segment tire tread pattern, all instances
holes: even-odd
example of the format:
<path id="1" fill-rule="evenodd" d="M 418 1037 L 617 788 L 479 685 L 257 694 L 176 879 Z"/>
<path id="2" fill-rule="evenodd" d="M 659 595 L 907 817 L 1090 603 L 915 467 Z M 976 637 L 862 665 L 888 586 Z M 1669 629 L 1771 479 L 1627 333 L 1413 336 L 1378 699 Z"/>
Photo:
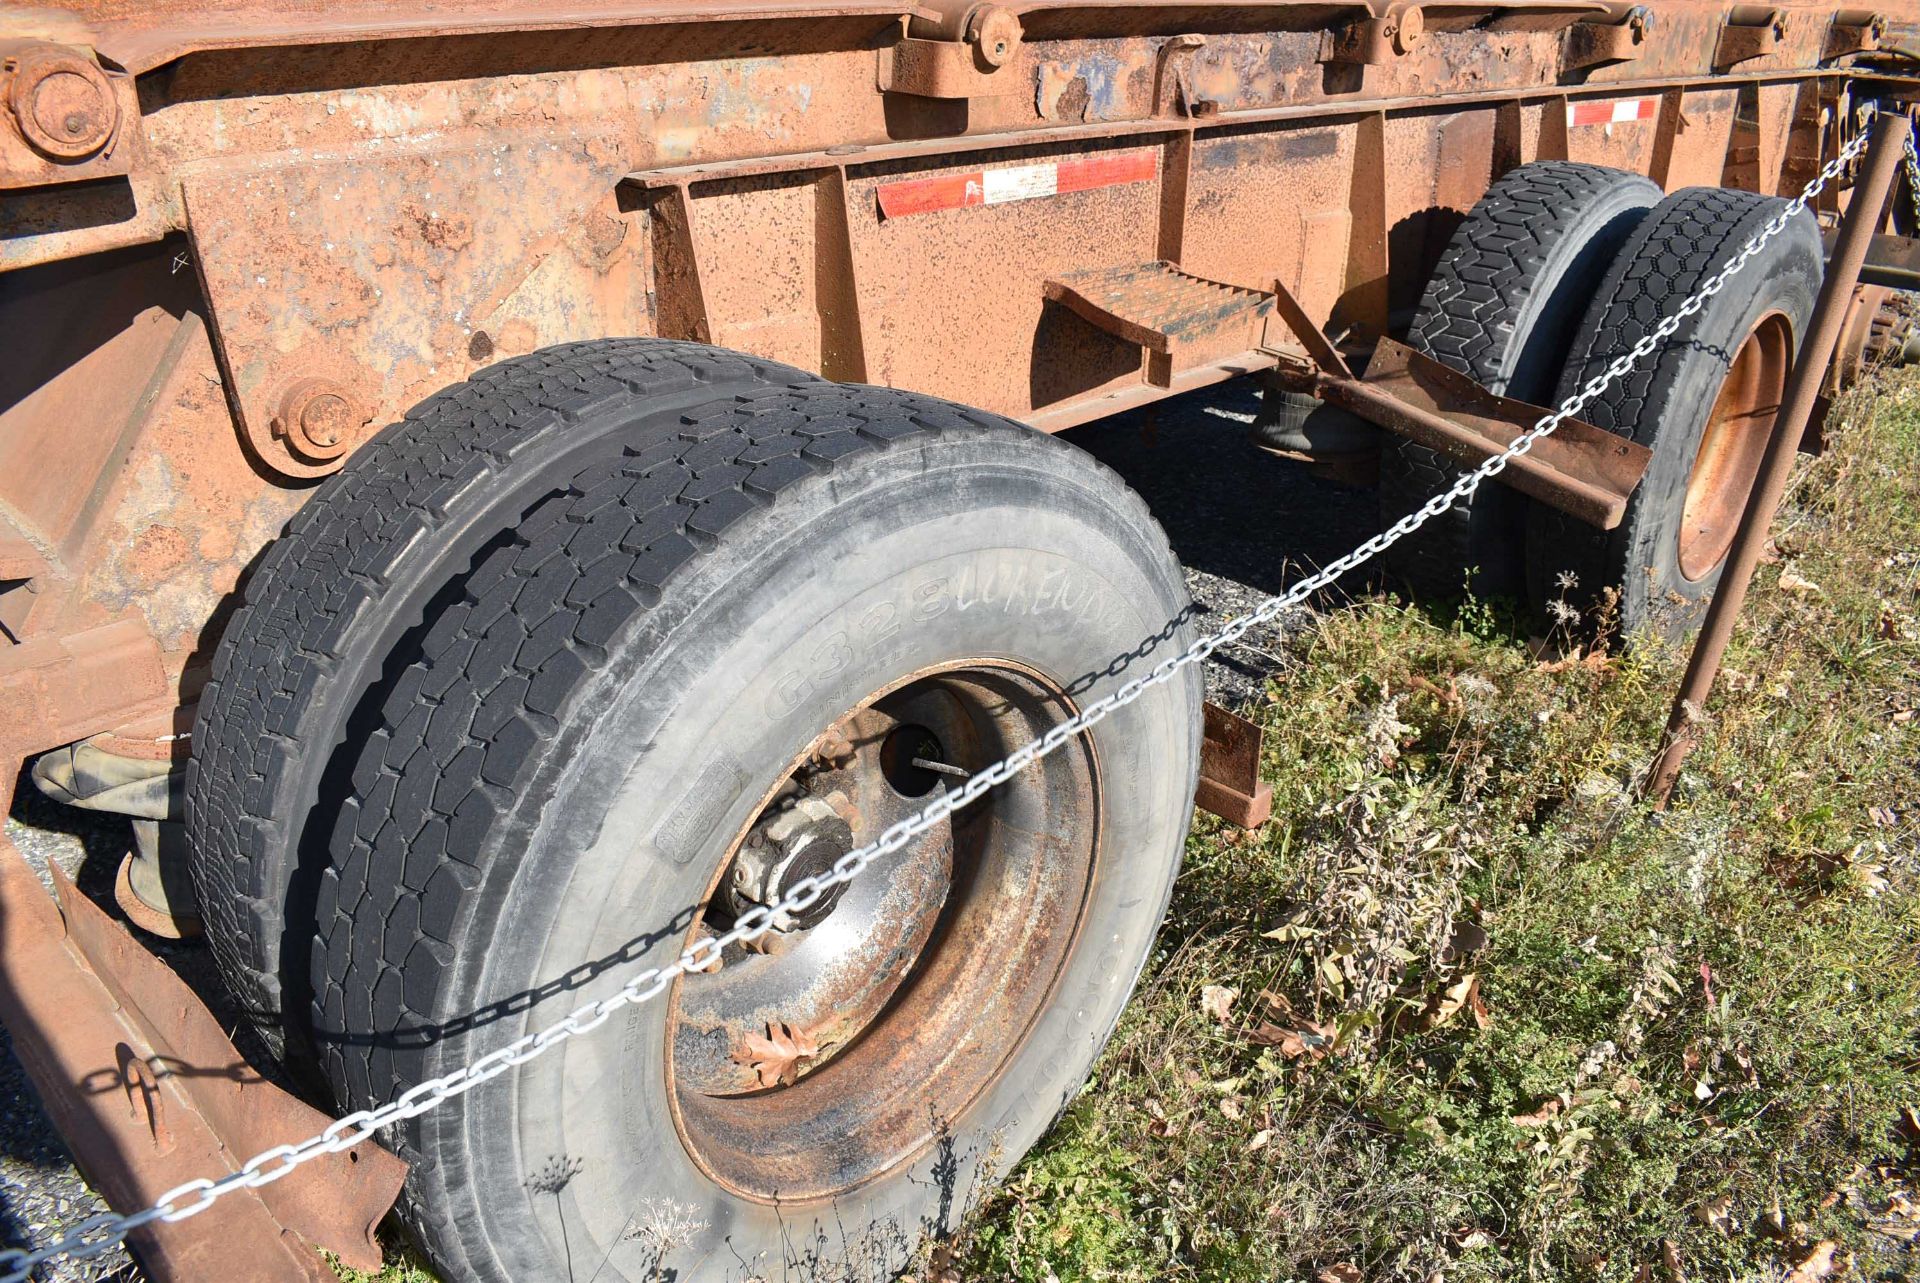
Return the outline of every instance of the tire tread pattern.
<path id="1" fill-rule="evenodd" d="M 370 440 L 303 505 L 255 569 L 213 659 L 211 677 L 200 697 L 188 774 L 186 813 L 196 888 L 215 960 L 247 1017 L 272 1049 L 279 1050 L 283 970 L 280 954 L 287 886 L 300 836 L 298 785 L 303 756 L 330 753 L 365 686 L 347 655 L 351 640 L 384 612 L 421 609 L 421 601 L 397 601 L 395 565 L 431 554 L 435 534 L 518 461 L 533 460 L 582 416 L 611 401 L 712 387 L 717 397 L 733 386 L 782 386 L 813 379 L 797 369 L 696 344 L 649 339 L 617 339 L 561 345 L 497 364 L 429 398 Z"/>
<path id="2" fill-rule="evenodd" d="M 1596 198 L 1629 177 L 1621 171 L 1566 161 L 1540 161 L 1521 166 L 1497 180 L 1456 231 L 1424 291 L 1408 340 L 1409 345 L 1499 392 L 1505 392 L 1502 369 L 1519 317 L 1561 237 L 1578 224 Z M 1460 593 L 1465 569 L 1487 554 L 1486 513 L 1476 513 L 1478 493 L 1458 500 L 1416 539 L 1403 542 L 1387 554 L 1392 570 L 1421 595 L 1442 598 Z M 1395 521 L 1453 485 L 1464 473 L 1459 465 L 1435 449 L 1394 435 L 1383 448 L 1379 484 L 1382 520 Z"/>

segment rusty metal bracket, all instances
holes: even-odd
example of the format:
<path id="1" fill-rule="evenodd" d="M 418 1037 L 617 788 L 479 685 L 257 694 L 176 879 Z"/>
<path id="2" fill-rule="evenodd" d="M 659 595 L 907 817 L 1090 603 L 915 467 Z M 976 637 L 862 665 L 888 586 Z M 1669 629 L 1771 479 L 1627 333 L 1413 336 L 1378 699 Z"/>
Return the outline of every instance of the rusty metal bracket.
<path id="1" fill-rule="evenodd" d="M 1387 63 L 1411 53 L 1423 40 L 1425 32 L 1424 13 L 1418 5 L 1408 5 L 1390 10 L 1384 15 L 1355 20 L 1324 34 L 1319 60 L 1324 63 L 1372 65 Z"/>
<path id="2" fill-rule="evenodd" d="M 1736 10 L 1722 31 L 1713 62 L 1716 71 L 1723 71 L 1738 64 L 1775 53 L 1785 34 L 1785 21 L 1779 10 L 1764 10 L 1751 20 L 1740 20 L 1749 17 Z"/>
<path id="3" fill-rule="evenodd" d="M 1343 355 L 1321 327 L 1314 322 L 1283 281 L 1276 279 L 1273 286 L 1274 318 L 1283 323 L 1315 366 L 1329 375 L 1343 379 L 1352 379 L 1356 377 Z M 1264 348 L 1287 358 L 1293 356 L 1269 328 Z"/>
<path id="4" fill-rule="evenodd" d="M 1230 823 L 1245 828 L 1259 827 L 1271 817 L 1273 788 L 1258 777 L 1263 733 L 1258 725 L 1210 702 L 1204 705 L 1200 776 L 1196 796 L 1196 806 Z"/>
<path id="5" fill-rule="evenodd" d="M 1023 92 L 1028 87 L 1016 74 L 1004 73 L 1005 57 L 999 65 L 988 60 L 980 46 L 969 41 L 931 40 L 907 37 L 878 49 L 877 84 L 882 92 L 901 93 L 936 99 L 965 99 L 1011 95 Z"/>
<path id="6" fill-rule="evenodd" d="M 1195 52 L 1206 44 L 1206 36 L 1196 34 L 1183 34 L 1171 37 L 1160 47 L 1156 60 L 1154 87 L 1154 114 L 1157 118 L 1202 117 L 1218 114 L 1219 104 L 1211 100 L 1195 98 L 1186 70 Z"/>
<path id="7" fill-rule="evenodd" d="M 1381 339 L 1360 381 L 1319 374 L 1312 383 L 1314 393 L 1381 427 L 1431 447 L 1468 466 L 1476 466 L 1499 453 L 1549 413 L 1548 409 L 1495 395 L 1464 374 L 1391 339 Z M 1603 530 L 1619 525 L 1628 500 L 1652 458 L 1648 449 L 1575 419 L 1568 419 L 1526 453 L 1512 459 L 1499 478 L 1516 489 Z"/>
<path id="8" fill-rule="evenodd" d="M 1886 36 L 1888 21 L 1886 14 L 1870 11 L 1842 11 L 1835 15 L 1824 52 L 1825 59 L 1833 59 L 1857 53 L 1876 51 L 1882 47 Z"/>
<path id="9" fill-rule="evenodd" d="M 1635 5 L 1621 20 L 1610 22 L 1580 22 L 1568 27 L 1564 38 L 1562 66 L 1570 71 L 1637 60 L 1643 56 L 1657 18 L 1649 5 Z"/>

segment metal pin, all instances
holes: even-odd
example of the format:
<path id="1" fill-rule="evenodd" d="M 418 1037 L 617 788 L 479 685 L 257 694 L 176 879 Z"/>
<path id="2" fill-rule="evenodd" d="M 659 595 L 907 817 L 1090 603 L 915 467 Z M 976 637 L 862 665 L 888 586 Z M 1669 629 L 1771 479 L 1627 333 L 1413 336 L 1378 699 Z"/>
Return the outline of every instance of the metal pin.
<path id="1" fill-rule="evenodd" d="M 969 778 L 971 773 L 959 767 L 929 759 L 917 757 L 911 760 L 913 766 L 933 772 L 961 778 Z"/>

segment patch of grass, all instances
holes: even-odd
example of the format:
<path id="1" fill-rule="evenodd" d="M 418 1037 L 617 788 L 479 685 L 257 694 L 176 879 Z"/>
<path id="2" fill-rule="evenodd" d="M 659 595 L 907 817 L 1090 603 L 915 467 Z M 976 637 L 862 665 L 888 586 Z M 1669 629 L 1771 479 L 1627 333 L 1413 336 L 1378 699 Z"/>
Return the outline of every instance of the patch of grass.
<path id="1" fill-rule="evenodd" d="M 982 1211 L 961 1248 L 962 1277 L 1029 1280 L 1588 1279 L 1779 1277 L 1824 1242 L 1861 1277 L 1912 1278 L 1920 1263 L 1904 1242 L 1911 1109 L 1920 1100 L 1920 597 L 1920 385 L 1899 381 L 1853 397 L 1834 418 L 1829 453 L 1805 465 L 1777 534 L 1783 560 L 1763 569 L 1670 810 L 1651 815 L 1632 795 L 1656 744 L 1685 655 L 1649 643 L 1604 656 L 1537 657 L 1494 612 L 1466 609 L 1444 623 L 1385 600 L 1334 613 L 1300 637 L 1262 707 L 1277 820 L 1253 836 L 1200 820 L 1157 955 L 1090 1087 Z"/>

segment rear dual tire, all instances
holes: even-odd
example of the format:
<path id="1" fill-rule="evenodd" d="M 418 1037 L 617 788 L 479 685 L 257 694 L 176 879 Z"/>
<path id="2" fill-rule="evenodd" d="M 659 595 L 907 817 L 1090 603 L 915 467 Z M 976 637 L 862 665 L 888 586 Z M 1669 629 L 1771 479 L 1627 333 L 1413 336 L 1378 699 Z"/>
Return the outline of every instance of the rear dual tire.
<path id="1" fill-rule="evenodd" d="M 340 1106 L 362 1109 L 467 1062 L 679 955 L 712 914 L 721 869 L 769 795 L 826 728 L 913 678 L 1003 684 L 1002 712 L 981 712 L 975 768 L 1137 675 L 1187 640 L 1190 607 L 1178 566 L 1140 500 L 1085 454 L 1005 420 L 904 393 L 794 379 L 649 417 L 644 402 L 587 411 L 625 422 L 614 456 L 585 461 L 524 505 L 476 554 L 449 555 L 422 629 L 399 642 L 361 702 L 375 711 L 364 738 L 343 742 L 338 821 L 322 830 L 310 968 L 314 1043 Z M 761 1092 L 690 1097 L 679 1075 L 684 987 L 401 1127 L 395 1141 L 413 1166 L 401 1211 L 449 1277 L 495 1280 L 566 1278 L 568 1262 L 594 1261 L 600 1278 L 704 1280 L 779 1273 L 799 1255 L 853 1278 L 892 1278 L 924 1236 L 952 1232 L 974 1193 L 1017 1159 L 1073 1096 L 1124 1005 L 1169 897 L 1191 811 L 1199 741 L 1200 678 L 1188 668 L 991 794 L 955 832 L 954 890 L 890 1012 L 920 1023 L 875 1024 L 797 1082 Z M 1004 927 L 1005 950 L 964 952 L 979 923 Z M 394 430 L 458 447 L 459 427 L 417 423 Z M 1001 831 L 1052 835 L 1025 855 L 994 845 Z M 1019 894 L 970 898 L 1004 882 Z M 486 396 L 454 401 L 486 415 Z"/>
<path id="2" fill-rule="evenodd" d="M 1719 583 L 1728 549 L 1760 464 L 1793 358 L 1813 311 L 1825 271 L 1821 241 L 1813 215 L 1803 212 L 1652 354 L 1585 406 L 1581 418 L 1650 448 L 1653 458 L 1615 531 L 1599 531 L 1542 504 L 1533 504 L 1526 536 L 1530 594 L 1543 606 L 1562 601 L 1581 616 L 1581 625 L 1678 638 L 1698 622 Z M 1677 192 L 1646 217 L 1612 263 L 1574 337 L 1555 397 L 1566 398 L 1657 327 L 1783 209 L 1785 201 L 1742 191 L 1702 188 Z"/>
<path id="3" fill-rule="evenodd" d="M 1659 187 L 1641 175 L 1585 164 L 1546 160 L 1521 166 L 1497 180 L 1457 229 L 1422 297 L 1408 340 L 1409 345 L 1505 396 L 1538 404 L 1556 385 L 1576 323 L 1623 243 L 1661 196 Z M 1419 534 L 1387 552 L 1388 572 L 1419 596 L 1439 601 L 1462 596 L 1523 598 L 1528 499 L 1496 482 L 1455 501 Z M 1379 494 L 1382 523 L 1389 526 L 1452 486 L 1467 470 L 1433 448 L 1393 435 L 1382 450 Z"/>

